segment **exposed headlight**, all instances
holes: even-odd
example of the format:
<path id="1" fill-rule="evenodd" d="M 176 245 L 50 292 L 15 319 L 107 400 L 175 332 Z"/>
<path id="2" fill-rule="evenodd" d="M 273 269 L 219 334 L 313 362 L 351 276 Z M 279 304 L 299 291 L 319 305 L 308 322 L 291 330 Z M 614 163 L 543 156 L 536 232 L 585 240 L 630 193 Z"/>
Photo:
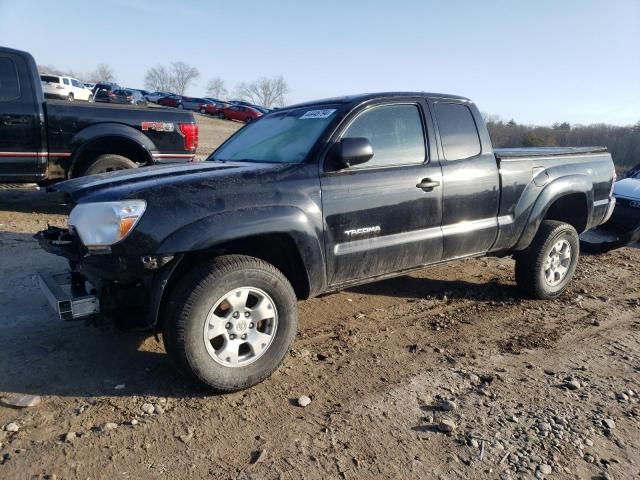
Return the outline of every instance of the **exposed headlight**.
<path id="1" fill-rule="evenodd" d="M 146 202 L 142 200 L 126 200 L 124 201 L 110 202 L 88 203 L 77 205 L 72 211 L 69 217 L 69 225 L 74 227 L 84 245 L 89 248 L 110 246 L 124 239 L 133 229 L 143 214 L 146 208 Z"/>

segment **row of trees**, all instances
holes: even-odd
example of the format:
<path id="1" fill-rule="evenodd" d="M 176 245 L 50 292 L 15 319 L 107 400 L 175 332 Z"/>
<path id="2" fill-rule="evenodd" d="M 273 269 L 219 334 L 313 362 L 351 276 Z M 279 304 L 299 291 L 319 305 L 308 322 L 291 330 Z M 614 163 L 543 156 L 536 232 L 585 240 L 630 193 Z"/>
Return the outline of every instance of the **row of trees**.
<path id="1" fill-rule="evenodd" d="M 484 115 L 492 142 L 495 147 L 526 147 L 549 146 L 606 146 L 611 154 L 618 170 L 621 173 L 630 168 L 640 164 L 640 121 L 633 126 L 622 127 L 604 124 L 582 125 L 572 125 L 567 122 L 553 124 L 551 127 L 545 127 L 519 124 L 513 120 L 505 122 L 496 115 Z"/>
<path id="2" fill-rule="evenodd" d="M 190 86 L 201 76 L 198 69 L 184 62 L 179 61 L 166 65 L 157 65 L 148 69 L 143 82 L 148 90 L 170 92 L 183 96 Z M 241 82 L 235 86 L 232 97 L 270 108 L 275 107 L 283 107 L 286 102 L 286 96 L 290 90 L 288 84 L 281 75 L 271 78 L 263 77 L 250 82 Z M 101 63 L 91 72 L 84 74 L 71 70 L 64 70 L 48 65 L 38 65 L 39 73 L 46 73 L 69 76 L 93 83 L 106 82 L 116 82 L 117 78 L 113 68 L 106 64 Z M 206 88 L 207 95 L 220 99 L 229 99 L 230 93 L 223 78 L 215 77 L 208 81 Z"/>
<path id="3" fill-rule="evenodd" d="M 38 70 L 40 74 L 46 73 L 56 75 L 68 76 L 88 82 L 94 83 L 105 82 L 116 82 L 116 76 L 114 70 L 107 64 L 101 63 L 96 66 L 96 68 L 90 72 L 84 74 L 71 70 L 65 70 L 49 65 L 38 65 Z"/>
<path id="4" fill-rule="evenodd" d="M 148 69 L 145 78 L 145 86 L 148 90 L 171 92 L 181 95 L 185 93 L 191 84 L 201 76 L 198 69 L 183 62 L 174 62 L 169 65 L 157 65 Z M 289 91 L 289 86 L 281 75 L 271 78 L 263 77 L 250 82 L 241 82 L 235 86 L 233 97 L 269 108 L 285 106 L 286 95 Z M 206 92 L 209 96 L 220 99 L 226 99 L 230 96 L 225 82 L 221 77 L 214 77 L 207 83 Z"/>

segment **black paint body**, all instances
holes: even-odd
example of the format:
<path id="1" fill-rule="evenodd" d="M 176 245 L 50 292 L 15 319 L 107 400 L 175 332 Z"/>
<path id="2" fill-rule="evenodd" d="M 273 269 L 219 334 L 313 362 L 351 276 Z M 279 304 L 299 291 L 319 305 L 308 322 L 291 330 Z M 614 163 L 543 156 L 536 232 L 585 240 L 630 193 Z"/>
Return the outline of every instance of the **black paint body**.
<path id="1" fill-rule="evenodd" d="M 192 159 L 194 152 L 186 151 L 184 139 L 177 127 L 181 123 L 195 123 L 192 113 L 159 108 L 150 109 L 133 106 L 108 105 L 83 102 L 49 101 L 45 102 L 35 61 L 29 53 L 0 47 L 0 60 L 8 59 L 17 71 L 19 94 L 14 98 L 0 98 L 0 181 L 13 182 L 42 182 L 70 178 L 75 166 L 88 158 L 89 153 L 112 153 L 124 155 L 140 164 L 150 165 L 163 161 L 185 162 Z M 142 131 L 142 122 L 159 122 L 174 124 L 173 132 Z"/>
<path id="2" fill-rule="evenodd" d="M 252 242 L 277 236 L 285 239 L 279 253 L 297 263 L 298 275 L 289 275 L 300 297 L 306 297 L 449 260 L 478 255 L 505 255 L 528 246 L 544 217 L 565 220 L 581 231 L 602 223 L 609 211 L 614 170 L 611 156 L 603 149 L 525 149 L 493 151 L 483 119 L 475 105 L 465 98 L 427 93 L 391 93 L 355 96 L 305 104 L 315 108 L 338 105 L 336 117 L 316 143 L 304 164 L 208 162 L 186 166 L 160 166 L 75 179 L 55 185 L 55 189 L 66 193 L 71 201 L 78 203 L 144 198 L 148 209 L 130 236 L 103 255 L 91 254 L 78 245 L 64 249 L 52 247 L 45 231 L 40 238 L 44 248 L 72 259 L 93 282 L 111 288 L 115 279 L 124 287 L 137 285 L 147 296 L 148 325 L 154 324 L 166 288 L 183 262 L 237 249 L 250 255 Z M 338 169 L 330 167 L 329 155 L 348 122 L 362 110 L 392 103 L 406 103 L 418 105 L 424 127 L 427 157 L 423 164 L 380 168 Z M 467 160 L 445 161 L 433 103 L 440 101 L 468 105 L 476 122 L 481 144 L 481 152 Z M 172 258 L 167 265 L 151 270 L 143 265 L 142 257 Z M 426 180 L 439 184 L 434 188 L 419 188 Z M 365 227 L 364 234 L 348 235 L 348 231 Z"/>

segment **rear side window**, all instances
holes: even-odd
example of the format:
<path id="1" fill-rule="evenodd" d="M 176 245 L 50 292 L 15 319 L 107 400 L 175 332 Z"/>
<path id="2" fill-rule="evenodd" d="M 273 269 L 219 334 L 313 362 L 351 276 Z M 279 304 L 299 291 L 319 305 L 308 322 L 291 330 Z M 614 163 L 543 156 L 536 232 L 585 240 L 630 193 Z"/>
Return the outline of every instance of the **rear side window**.
<path id="1" fill-rule="evenodd" d="M 72 79 L 71 82 L 73 86 L 78 88 L 82 88 L 82 87 L 79 81 Z"/>
<path id="2" fill-rule="evenodd" d="M 448 160 L 457 160 L 471 157 L 480 154 L 481 150 L 480 141 L 476 125 L 470 109 L 466 105 L 450 103 L 441 103 L 439 102 L 435 104 L 436 116 L 445 159 Z"/>
<path id="3" fill-rule="evenodd" d="M 63 82 L 65 85 L 69 85 L 70 84 L 69 79 L 65 78 L 63 78 Z"/>
<path id="4" fill-rule="evenodd" d="M 349 168 L 366 168 L 396 165 L 419 164 L 424 162 L 426 158 L 425 142 L 421 116 L 417 106 L 415 105 L 398 104 L 375 107 L 363 113 L 355 119 L 342 136 L 343 138 L 362 137 L 366 138 L 371 142 L 374 154 L 371 160 L 361 165 Z"/>
<path id="5" fill-rule="evenodd" d="M 17 69 L 13 60 L 7 57 L 0 57 L 0 101 L 7 101 L 16 99 L 20 97 L 20 92 Z"/>
<path id="6" fill-rule="evenodd" d="M 48 75 L 41 75 L 40 77 L 42 82 L 54 83 L 59 84 L 60 82 L 60 78 L 56 76 Z"/>

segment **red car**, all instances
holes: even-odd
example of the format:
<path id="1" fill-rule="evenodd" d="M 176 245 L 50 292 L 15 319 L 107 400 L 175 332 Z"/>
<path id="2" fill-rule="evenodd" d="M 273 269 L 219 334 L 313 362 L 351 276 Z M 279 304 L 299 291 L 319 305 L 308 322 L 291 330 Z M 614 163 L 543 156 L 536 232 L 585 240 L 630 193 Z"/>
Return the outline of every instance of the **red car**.
<path id="1" fill-rule="evenodd" d="M 162 98 L 157 101 L 158 105 L 174 107 L 174 108 L 178 108 L 182 103 L 182 97 L 178 95 L 171 95 Z"/>
<path id="2" fill-rule="evenodd" d="M 243 122 L 248 123 L 262 116 L 263 113 L 252 107 L 241 105 L 231 105 L 231 106 L 222 110 L 222 118 L 233 120 L 238 120 Z"/>
<path id="3" fill-rule="evenodd" d="M 232 106 L 231 104 L 225 103 L 211 102 L 207 102 L 209 103 L 204 103 L 200 105 L 200 113 L 204 114 L 208 114 L 220 118 L 224 118 L 223 110 L 224 110 Z"/>

